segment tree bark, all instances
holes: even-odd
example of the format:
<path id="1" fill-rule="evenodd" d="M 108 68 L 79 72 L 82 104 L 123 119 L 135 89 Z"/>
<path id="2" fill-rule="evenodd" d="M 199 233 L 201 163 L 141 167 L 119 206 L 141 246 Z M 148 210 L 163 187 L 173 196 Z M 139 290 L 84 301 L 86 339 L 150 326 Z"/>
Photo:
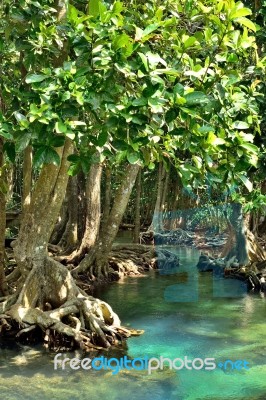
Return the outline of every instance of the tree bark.
<path id="1" fill-rule="evenodd" d="M 23 217 L 18 239 L 14 247 L 15 257 L 22 275 L 21 279 L 23 284 L 14 296 L 0 304 L 0 314 L 5 313 L 4 317 L 0 315 L 0 331 L 4 330 L 6 326 L 11 330 L 11 326 L 5 319 L 10 319 L 17 324 L 17 337 L 28 333 L 38 327 L 45 333 L 45 337 L 50 342 L 58 340 L 59 333 L 61 342 L 63 337 L 73 341 L 83 349 L 102 348 L 107 348 L 121 343 L 123 338 L 143 333 L 121 327 L 119 319 L 108 304 L 85 294 L 76 284 L 71 274 L 66 267 L 47 256 L 47 245 L 65 194 L 68 178 L 67 172 L 68 164 L 67 157 L 72 151 L 72 143 L 67 139 L 64 148 L 58 149 L 61 159 L 61 166 L 47 165 L 43 166 L 42 170 L 33 192 L 30 207 Z M 124 196 L 129 197 L 127 191 L 131 192 L 135 178 L 131 172 L 127 178 L 131 181 L 126 185 L 121 185 L 123 190 L 119 197 Z M 114 216 L 122 218 L 121 210 Z"/>
<path id="2" fill-rule="evenodd" d="M 59 216 L 55 225 L 50 239 L 49 242 L 50 243 L 54 245 L 58 245 L 65 231 L 68 219 L 68 200 L 67 196 L 66 196 L 63 201 L 60 211 Z"/>
<path id="3" fill-rule="evenodd" d="M 0 136 L 0 296 L 4 296 L 8 294 L 8 290 L 6 281 L 5 272 L 5 240 L 6 218 L 6 199 L 5 195 L 6 191 L 6 183 L 4 167 L 3 143 L 3 140 Z"/>
<path id="4" fill-rule="evenodd" d="M 169 204 L 167 200 L 167 197 L 169 189 L 170 171 L 171 170 L 167 171 L 165 169 L 165 178 L 163 186 L 162 198 L 161 203 L 162 221 L 162 228 L 165 229 L 165 223 L 167 223 L 167 210 L 169 206 Z"/>
<path id="5" fill-rule="evenodd" d="M 108 220 L 96 245 L 92 251 L 83 259 L 78 267 L 74 271 L 75 274 L 89 270 L 91 278 L 101 278 L 103 274 L 106 278 L 108 275 L 108 256 L 110 252 L 116 236 L 130 197 L 140 166 L 136 164 L 133 165 L 129 164 L 126 169 L 124 177 L 116 193 L 111 211 Z"/>
<path id="6" fill-rule="evenodd" d="M 77 176 L 78 194 L 78 243 L 81 243 L 83 237 L 85 232 L 86 226 L 86 208 L 87 210 L 86 203 L 86 179 L 84 174 L 83 171 L 80 171 Z"/>
<path id="7" fill-rule="evenodd" d="M 261 217 L 259 214 L 258 223 L 258 227 L 257 231 L 258 235 L 264 235 L 266 232 L 266 219 L 265 215 L 261 221 Z M 264 179 L 261 183 L 261 192 L 264 196 L 266 193 L 266 179 Z"/>
<path id="8" fill-rule="evenodd" d="M 178 208 L 179 200 L 181 192 L 181 186 L 179 180 L 180 179 L 178 179 L 175 186 L 174 190 L 174 194 L 172 206 L 172 210 L 173 212 L 177 210 Z M 178 226 L 178 222 L 176 218 L 172 218 L 170 224 L 170 229 L 176 229 Z"/>
<path id="9" fill-rule="evenodd" d="M 155 188 L 156 184 L 153 179 L 149 179 L 148 183 L 144 178 L 144 181 L 143 190 L 145 190 L 145 195 L 144 193 L 145 200 L 144 209 L 143 211 L 144 217 L 142 221 L 143 226 L 145 226 L 149 227 L 152 223 L 153 213 L 155 206 L 157 196 L 157 192 L 156 188 L 154 191 L 154 186 Z M 147 189 L 149 191 L 146 193 Z"/>
<path id="10" fill-rule="evenodd" d="M 240 265 L 244 265 L 248 263 L 249 259 L 248 252 L 247 241 L 245 235 L 245 228 L 242 211 L 240 204 L 234 211 L 234 215 L 236 223 L 235 222 L 236 238 L 236 256 Z M 233 208 L 235 208 L 235 205 L 233 205 Z"/>
<path id="11" fill-rule="evenodd" d="M 65 230 L 59 243 L 58 242 L 58 246 L 62 248 L 62 254 L 69 254 L 76 248 L 78 239 L 77 234 L 77 227 L 78 211 L 77 196 L 78 198 L 77 177 L 75 176 L 69 178 L 68 184 L 66 192 L 67 201 L 68 209 L 68 219 L 65 228 Z"/>
<path id="12" fill-rule="evenodd" d="M 22 200 L 22 213 L 26 213 L 29 208 L 31 199 L 32 176 L 32 147 L 30 146 L 26 146 L 28 147 L 24 150 L 23 171 L 23 179 Z"/>
<path id="13" fill-rule="evenodd" d="M 266 258 L 266 254 L 264 250 L 260 244 L 258 242 L 257 236 L 252 233 L 249 228 L 250 226 L 250 220 L 251 216 L 249 212 L 245 215 L 244 222 L 245 232 L 246 244 L 249 261 L 253 263 L 256 262 L 260 262 L 265 260 Z"/>
<path id="14" fill-rule="evenodd" d="M 7 203 L 12 200 L 13 195 L 14 177 L 14 166 L 13 164 L 9 162 L 7 165 L 6 170 L 7 191 L 6 199 L 6 203 Z"/>
<path id="15" fill-rule="evenodd" d="M 94 247 L 98 238 L 100 225 L 101 211 L 101 185 L 102 167 L 102 163 L 97 163 L 91 165 L 89 173 L 87 177 L 86 184 L 86 223 L 85 230 L 79 249 L 75 252 L 69 257 L 68 262 L 75 263 L 79 262 L 84 256 L 87 253 Z"/>
<path id="16" fill-rule="evenodd" d="M 102 230 L 104 226 L 105 226 L 109 216 L 111 203 L 111 169 L 109 165 L 106 165 L 104 172 L 105 172 L 105 189 L 104 196 L 103 213 L 101 225 L 101 230 Z"/>
<path id="17" fill-rule="evenodd" d="M 261 261 L 266 258 L 264 252 L 261 248 L 257 242 L 255 237 L 249 229 L 250 215 L 246 215 L 243 219 L 242 209 L 240 204 L 231 204 L 231 212 L 225 212 L 225 214 L 228 219 L 228 225 L 230 234 L 225 248 L 228 252 L 224 259 L 228 260 L 235 256 L 237 260 L 240 265 L 247 265 L 249 261 L 255 262 L 256 261 Z M 225 250 L 222 255 L 225 255 Z M 230 244 L 230 250 L 228 247 Z"/>
<path id="18" fill-rule="evenodd" d="M 163 187 L 163 183 L 165 176 L 166 171 L 165 170 L 161 161 L 159 164 L 158 174 L 157 191 L 157 193 L 156 202 L 153 215 L 152 223 L 148 230 L 151 231 L 158 231 L 162 230 L 163 226 L 162 213 L 161 204 L 162 206 Z"/>
<path id="19" fill-rule="evenodd" d="M 62 342 L 62 337 L 68 337 L 81 347 L 88 350 L 92 348 L 107 348 L 122 341 L 123 337 L 131 336 L 131 330 L 121 327 L 119 319 L 108 304 L 87 295 L 78 287 L 67 268 L 49 257 L 47 251 L 47 245 L 57 219 L 64 197 L 68 180 L 67 170 L 69 163 L 67 159 L 72 152 L 72 142 L 67 138 L 63 147 L 56 149 L 61 159 L 60 166 L 50 165 L 44 165 L 34 188 L 30 205 L 27 211 L 23 215 L 19 234 L 14 246 L 14 253 L 21 276 L 21 282 L 16 293 L 6 301 L 0 303 L 0 331 L 1 335 L 6 328 L 18 331 L 17 336 L 28 333 L 39 326 L 50 341 L 52 337 Z M 58 22 L 65 22 L 67 11 L 67 2 L 60 0 L 54 2 L 58 12 Z M 54 65 L 61 66 L 67 58 L 67 41 L 65 41 L 59 57 L 53 60 Z M 12 320 L 11 325 L 5 319 Z"/>
<path id="20" fill-rule="evenodd" d="M 136 185 L 136 189 L 135 208 L 135 219 L 134 223 L 133 242 L 135 243 L 139 243 L 140 229 L 140 211 L 141 191 L 141 180 L 142 176 L 141 173 L 141 169 L 138 173 L 138 175 Z"/>
<path id="21" fill-rule="evenodd" d="M 47 253 L 47 246 L 59 213 L 65 193 L 68 180 L 68 176 L 67 171 L 69 163 L 66 158 L 72 153 L 73 147 L 72 142 L 67 138 L 63 148 L 56 148 L 61 158 L 61 163 L 59 166 L 48 164 L 43 166 L 39 177 L 35 185 L 32 195 L 32 199 L 27 212 L 23 214 L 18 238 L 15 242 L 14 247 L 14 255 L 22 276 L 26 277 L 32 268 L 34 258 L 42 259 Z"/>
<path id="22" fill-rule="evenodd" d="M 105 348 L 122 343 L 123 337 L 128 337 L 142 332 L 134 332 L 121 326 L 119 319 L 108 304 L 85 294 L 76 284 L 71 274 L 66 267 L 47 256 L 47 246 L 63 200 L 67 185 L 68 177 L 67 170 L 69 165 L 67 158 L 72 152 L 72 143 L 67 138 L 64 147 L 57 150 L 61 159 L 60 166 L 50 165 L 44 165 L 33 191 L 30 207 L 23 217 L 18 238 L 14 246 L 15 257 L 21 274 L 20 281 L 17 292 L 0 305 L 0 327 L 1 335 L 6 326 L 10 331 L 11 326 L 17 326 L 17 336 L 24 335 L 38 327 L 45 333 L 44 339 L 50 343 L 58 341 L 58 334 L 62 344 L 62 338 L 69 338 L 72 349 L 75 344 L 84 349 Z M 12 325 L 8 323 L 6 319 L 12 320 Z"/>
<path id="23" fill-rule="evenodd" d="M 235 244 L 236 240 L 236 236 L 235 233 L 234 228 L 227 216 L 225 214 L 225 218 L 227 226 L 228 233 L 228 237 L 222 252 L 220 256 L 221 257 L 223 258 L 227 256 Z"/>

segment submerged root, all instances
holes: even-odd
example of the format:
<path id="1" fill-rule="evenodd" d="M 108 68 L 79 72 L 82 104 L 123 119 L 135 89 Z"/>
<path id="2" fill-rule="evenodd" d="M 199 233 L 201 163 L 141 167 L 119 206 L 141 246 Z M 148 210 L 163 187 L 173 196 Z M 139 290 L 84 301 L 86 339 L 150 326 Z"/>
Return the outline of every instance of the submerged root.
<path id="1" fill-rule="evenodd" d="M 17 328 L 17 338 L 30 337 L 37 328 L 42 332 L 42 337 L 48 348 L 63 348 L 67 342 L 67 348 L 79 347 L 85 350 L 108 348 L 112 346 L 123 346 L 125 337 L 143 333 L 139 331 L 132 331 L 121 326 L 118 316 L 107 303 L 86 294 L 78 287 L 67 268 L 47 256 L 40 264 L 36 265 L 30 273 L 17 300 L 5 311 L 5 315 L 0 316 L 3 328 L 8 334 L 8 327 L 15 321 Z"/>

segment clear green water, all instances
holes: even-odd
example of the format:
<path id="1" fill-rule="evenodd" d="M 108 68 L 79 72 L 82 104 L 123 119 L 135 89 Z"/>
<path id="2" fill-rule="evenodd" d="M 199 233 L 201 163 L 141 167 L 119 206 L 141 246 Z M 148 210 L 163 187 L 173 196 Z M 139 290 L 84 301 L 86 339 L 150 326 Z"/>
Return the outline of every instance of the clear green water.
<path id="1" fill-rule="evenodd" d="M 145 334 L 139 337 L 129 338 L 127 351 L 114 354 L 118 357 L 126 354 L 130 357 L 160 357 L 181 358 L 185 357 L 196 358 L 214 357 L 217 361 L 229 359 L 246 359 L 250 364 L 250 370 L 226 372 L 220 369 L 209 371 L 184 370 L 177 371 L 166 369 L 148 375 L 146 371 L 122 371 L 117 375 L 112 375 L 111 371 L 72 371 L 68 368 L 64 371 L 53 371 L 53 355 L 45 352 L 39 348 L 24 347 L 11 349 L 0 349 L 0 399 L 13 400 L 27 399 L 44 400 L 52 399 L 67 400 L 106 400 L 138 399 L 149 400 L 266 400 L 266 327 L 265 323 L 266 309 L 266 299 L 258 295 L 247 294 L 236 298 L 213 298 L 213 285 L 212 276 L 208 273 L 197 275 L 195 268 L 198 257 L 198 251 L 180 248 L 176 250 L 180 257 L 182 265 L 176 274 L 168 275 L 160 275 L 157 271 L 143 277 L 127 278 L 119 283 L 115 283 L 97 293 L 99 297 L 109 302 L 119 315 L 124 325 L 145 330 Z M 188 277 L 198 283 L 186 290 L 185 282 Z M 198 301 L 190 301 L 194 294 L 198 286 Z M 187 302 L 180 302 L 179 293 L 186 296 Z M 71 353 L 70 356 L 86 356 L 76 353 Z"/>

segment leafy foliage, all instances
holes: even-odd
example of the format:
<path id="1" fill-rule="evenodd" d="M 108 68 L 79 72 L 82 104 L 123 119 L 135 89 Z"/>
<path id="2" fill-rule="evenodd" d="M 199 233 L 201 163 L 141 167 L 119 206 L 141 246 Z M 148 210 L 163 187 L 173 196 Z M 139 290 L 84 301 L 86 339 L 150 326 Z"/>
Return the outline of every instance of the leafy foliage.
<path id="1" fill-rule="evenodd" d="M 55 3 L 47 0 L 40 2 L 28 0 L 17 2 L 2 1 L 0 31 L 5 40 L 0 41 L 3 79 L 1 90 L 6 103 L 5 112 L 1 121 L 1 135 L 7 140 L 6 153 L 11 157 L 10 147 L 14 141 L 16 151 L 21 151 L 30 143 L 34 146 L 36 167 L 46 162 L 60 163 L 55 147 L 62 145 L 64 136 L 76 142 L 76 154 L 70 157 L 71 165 L 70 173 L 75 174 L 81 168 L 88 172 L 89 163 L 110 158 L 116 162 L 126 160 L 131 163 L 139 162 L 153 170 L 157 161 L 163 161 L 166 167 L 171 163 L 176 167 L 186 188 L 210 186 L 234 185 L 236 181 L 252 191 L 252 185 L 247 175 L 248 170 L 257 166 L 259 153 L 256 140 L 260 135 L 259 107 L 262 97 L 261 77 L 265 70 L 265 60 L 258 57 L 255 38 L 260 26 L 249 18 L 252 12 L 239 1 L 165 1 L 127 2 L 115 1 L 110 4 L 97 0 L 91 0 L 88 7 L 80 3 L 70 1 L 63 19 Z"/>

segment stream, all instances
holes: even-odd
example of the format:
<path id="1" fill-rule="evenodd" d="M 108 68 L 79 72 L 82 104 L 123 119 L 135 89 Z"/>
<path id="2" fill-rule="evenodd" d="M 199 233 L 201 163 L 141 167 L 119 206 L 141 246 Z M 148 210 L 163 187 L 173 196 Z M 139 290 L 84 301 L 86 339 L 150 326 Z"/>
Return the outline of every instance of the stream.
<path id="1" fill-rule="evenodd" d="M 97 289 L 94 295 L 109 303 L 118 314 L 124 326 L 146 330 L 142 336 L 129 338 L 125 350 L 101 353 L 106 357 L 122 357 L 126 355 L 130 358 L 156 357 L 181 358 L 214 358 L 217 365 L 226 360 L 247 360 L 250 369 L 225 369 L 218 367 L 212 370 L 198 369 L 189 370 L 185 368 L 177 370 L 167 367 L 152 372 L 123 369 L 114 375 L 111 370 L 88 370 L 54 369 L 53 359 L 55 354 L 49 353 L 40 347 L 18 346 L 9 347 L 0 345 L 0 399 L 11 400 L 81 400 L 85 399 L 96 400 L 120 400 L 125 399 L 136 400 L 266 400 L 266 347 L 265 340 L 266 328 L 265 324 L 266 298 L 259 294 L 247 293 L 231 290 L 236 281 L 220 279 L 214 281 L 211 273 L 198 273 L 196 267 L 199 255 L 198 250 L 178 247 L 174 249 L 180 259 L 180 267 L 170 273 L 154 271 L 139 277 L 128 277 L 107 287 Z M 70 357 L 90 357 L 78 351 L 66 354 Z M 225 285 L 230 285 L 228 294 Z"/>

